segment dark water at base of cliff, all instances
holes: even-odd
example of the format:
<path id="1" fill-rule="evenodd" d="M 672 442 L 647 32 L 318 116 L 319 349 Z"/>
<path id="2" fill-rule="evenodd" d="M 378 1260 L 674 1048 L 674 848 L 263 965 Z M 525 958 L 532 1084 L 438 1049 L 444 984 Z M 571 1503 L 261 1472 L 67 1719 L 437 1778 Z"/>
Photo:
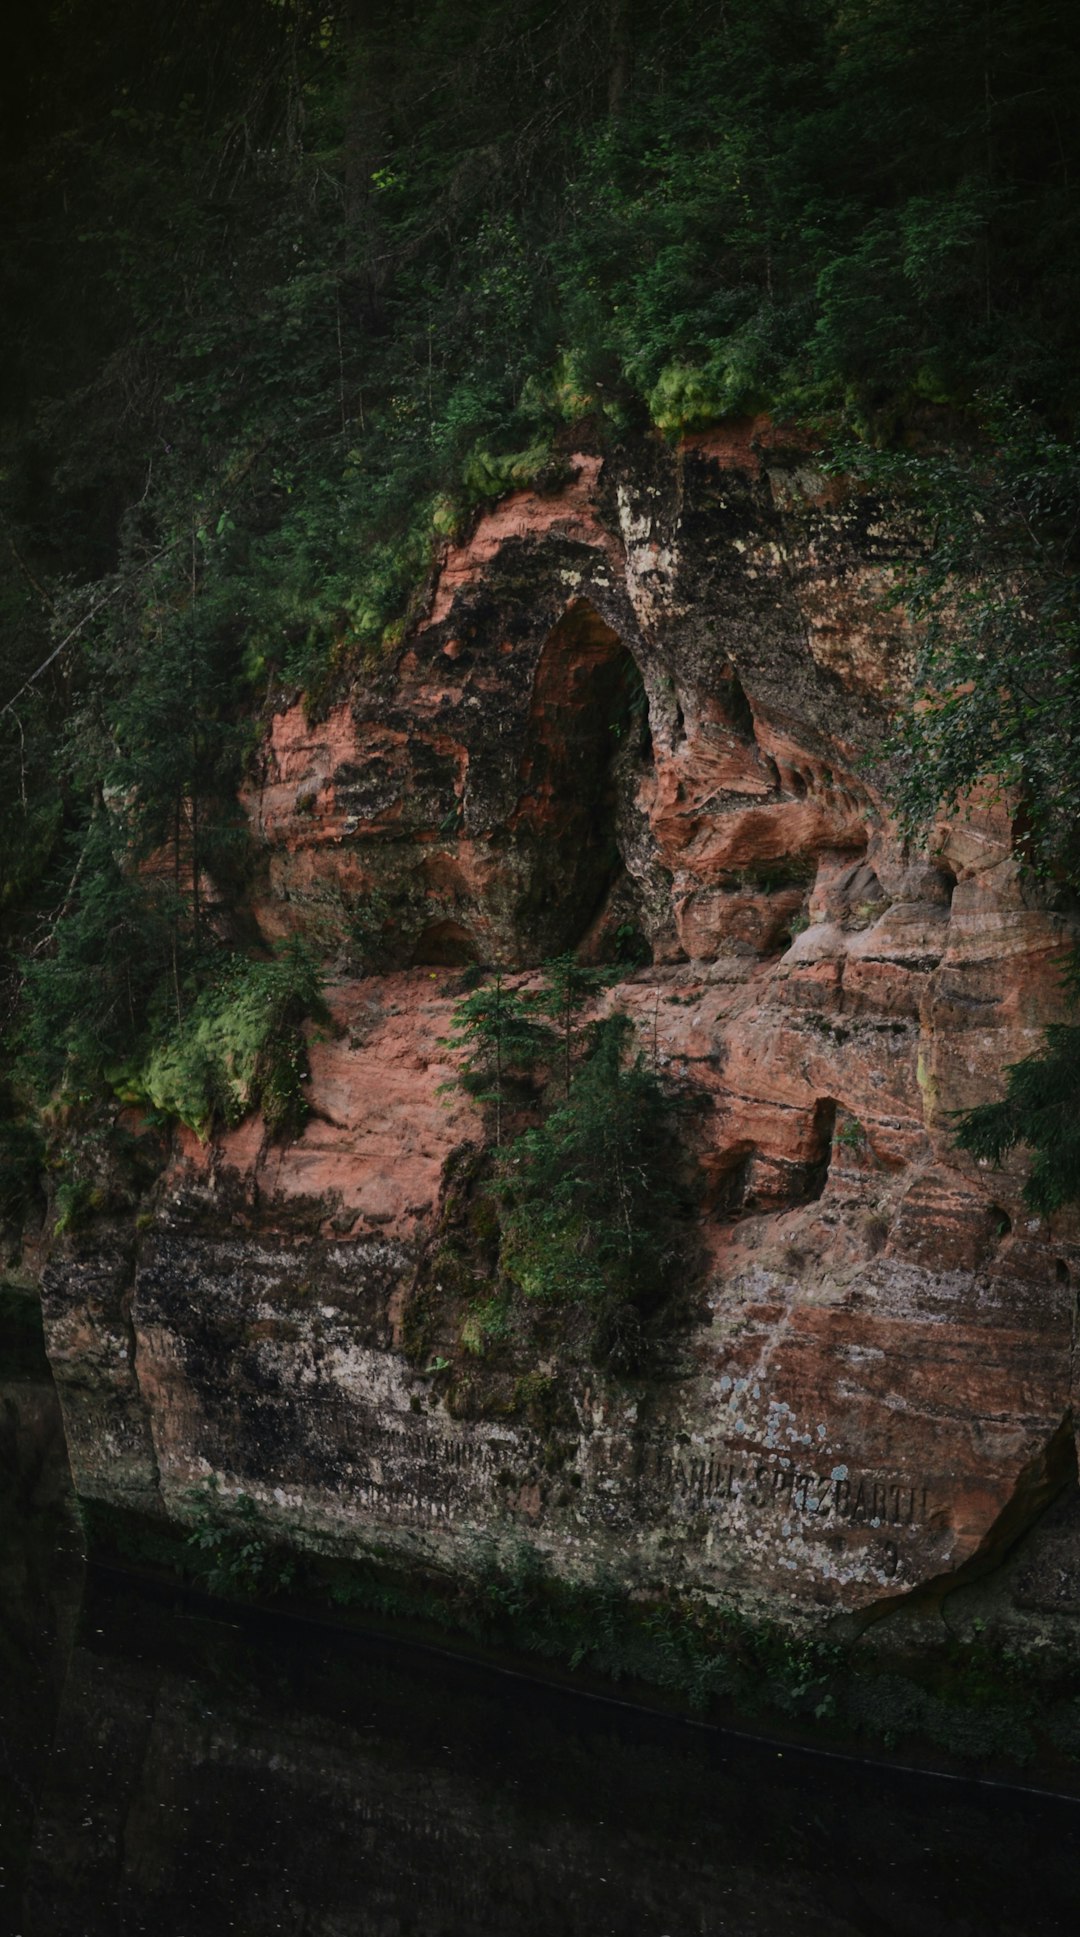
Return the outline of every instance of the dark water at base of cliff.
<path id="1" fill-rule="evenodd" d="M 0 1386 L 3 1422 L 0 1825 L 0 1929 L 14 1937 L 263 1937 L 732 1937 L 1073 1937 L 1080 1905 L 1080 1803 L 783 1750 L 582 1698 L 390 1642 L 196 1609 L 168 1591 L 144 1591 L 113 1575 L 81 1573 L 52 1388 L 26 1371 Z"/>

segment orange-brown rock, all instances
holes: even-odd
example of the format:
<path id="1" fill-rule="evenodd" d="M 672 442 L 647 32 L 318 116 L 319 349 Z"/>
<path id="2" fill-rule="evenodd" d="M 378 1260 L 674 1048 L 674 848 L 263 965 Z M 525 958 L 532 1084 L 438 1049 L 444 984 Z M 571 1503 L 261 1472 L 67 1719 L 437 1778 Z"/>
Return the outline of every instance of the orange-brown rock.
<path id="1" fill-rule="evenodd" d="M 388 663 L 319 721 L 283 702 L 244 801 L 261 865 L 256 911 L 267 936 L 306 932 L 329 960 L 334 1026 L 311 1039 L 311 1120 L 295 1143 L 274 1147 L 252 1123 L 203 1147 L 179 1138 L 154 1224 L 124 1253 L 108 1230 L 49 1270 L 46 1313 L 82 1491 L 186 1513 L 191 1488 L 214 1472 L 292 1539 L 343 1553 L 389 1552 L 468 1569 L 483 1543 L 528 1540 L 556 1570 L 582 1575 L 614 1567 L 633 1588 L 676 1584 L 792 1620 L 897 1606 L 918 1587 L 940 1594 L 999 1558 L 1075 1474 L 1077 1229 L 1024 1209 L 1021 1162 L 992 1173 L 955 1151 L 952 1113 L 999 1092 L 1005 1067 L 1038 1045 L 1072 928 L 1021 875 L 1004 806 L 985 801 L 938 830 L 926 854 L 904 852 L 871 764 L 888 695 L 902 689 L 910 642 L 880 604 L 903 548 L 871 503 L 813 475 L 809 457 L 760 425 L 607 461 L 584 456 L 561 494 L 515 493 L 446 554 L 427 616 Z M 700 1305 L 654 1379 L 629 1384 L 555 1363 L 520 1367 L 565 1381 L 560 1458 L 520 1407 L 473 1419 L 450 1415 L 443 1383 L 403 1347 L 402 1316 L 437 1222 L 449 1158 L 483 1135 L 477 1108 L 455 1087 L 446 1037 L 462 967 L 480 962 L 522 975 L 569 946 L 610 956 L 619 936 L 651 957 L 605 999 L 631 1014 L 641 1052 L 700 1103 L 696 1133 L 702 1176 Z M 1080 1622 L 1080 1568 L 1063 1578 L 1053 1620 Z M 1043 1629 L 1011 1603 L 997 1615 L 1034 1643 Z"/>

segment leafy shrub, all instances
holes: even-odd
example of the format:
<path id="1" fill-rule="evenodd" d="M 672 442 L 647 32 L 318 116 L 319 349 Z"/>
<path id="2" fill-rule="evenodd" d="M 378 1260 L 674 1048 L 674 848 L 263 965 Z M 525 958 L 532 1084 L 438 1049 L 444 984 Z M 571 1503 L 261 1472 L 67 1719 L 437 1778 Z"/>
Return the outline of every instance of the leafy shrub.
<path id="1" fill-rule="evenodd" d="M 297 1576 L 297 1561 L 276 1551 L 260 1530 L 257 1504 L 243 1491 L 227 1502 L 214 1479 L 191 1491 L 192 1524 L 186 1542 L 193 1571 L 207 1592 L 225 1598 L 248 1599 L 286 1590 Z"/>

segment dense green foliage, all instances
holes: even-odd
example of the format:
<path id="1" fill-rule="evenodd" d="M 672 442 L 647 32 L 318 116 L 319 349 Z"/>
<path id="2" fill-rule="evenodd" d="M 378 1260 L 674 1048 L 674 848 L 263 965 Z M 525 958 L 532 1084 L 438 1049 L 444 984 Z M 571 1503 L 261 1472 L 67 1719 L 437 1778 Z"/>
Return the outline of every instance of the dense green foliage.
<path id="1" fill-rule="evenodd" d="M 618 1014 L 593 1028 L 591 1051 L 561 1103 L 536 1126 L 525 1131 L 508 1150 L 503 1166 L 502 1268 L 527 1296 L 547 1302 L 573 1301 L 593 1310 L 598 1320 L 594 1346 L 602 1360 L 618 1369 L 635 1369 L 643 1354 L 642 1320 L 662 1302 L 684 1241 L 678 1221 L 682 1206 L 675 1185 L 678 1158 L 673 1103 L 640 1055 L 625 1064 L 629 1019 Z"/>
<path id="2" fill-rule="evenodd" d="M 1056 0 L 677 0 L 584 6 L 561 0 L 193 0 L 171 9 L 132 0 L 45 0 L 8 29 L 0 139 L 4 219 L 0 401 L 0 778 L 5 820 L 0 866 L 2 1028 L 27 1040 L 13 1100 L 28 1136 L 35 1100 L 57 1085 L 106 1098 L 140 1044 L 200 1037 L 232 958 L 254 948 L 243 914 L 246 855 L 234 795 L 264 705 L 304 686 L 312 704 L 398 639 L 439 537 L 457 529 L 477 502 L 527 478 L 556 478 L 565 424 L 587 413 L 609 438 L 761 408 L 881 440 L 919 427 L 940 403 L 978 423 L 990 393 L 1068 438 L 1077 414 L 1080 18 Z M 160 1097 L 194 1114 L 189 1086 L 160 1083 Z M 967 729 L 955 710 L 940 725 L 953 748 Z"/>
<path id="3" fill-rule="evenodd" d="M 489 1192 L 475 1203 L 468 1223 L 469 1247 L 483 1251 L 483 1269 L 463 1327 L 465 1349 L 482 1357 L 490 1340 L 507 1336 L 515 1302 L 584 1316 L 583 1335 L 594 1358 L 618 1371 L 636 1371 L 648 1353 L 648 1323 L 670 1294 L 674 1268 L 686 1253 L 686 1216 L 694 1198 L 693 1165 L 679 1131 L 677 1099 L 631 1047 L 632 1023 L 623 1012 L 585 1023 L 580 1013 L 610 977 L 565 955 L 546 965 L 542 985 L 523 995 L 497 976 L 461 1000 L 447 1045 L 458 1052 L 458 1082 L 487 1109 L 493 1146 Z M 444 1231 L 438 1275 L 450 1285 L 469 1267 L 464 1257 L 455 1265 L 455 1241 Z M 558 1021 L 557 1034 L 541 1017 Z"/>
<path id="4" fill-rule="evenodd" d="M 1029 867 L 1049 883 L 1080 885 L 1080 446 L 1017 411 L 990 417 L 992 441 L 972 451 L 938 455 L 879 454 L 862 458 L 861 467 L 880 489 L 896 496 L 916 519 L 923 549 L 900 593 L 918 624 L 921 641 L 914 708 L 900 717 L 893 737 L 894 795 L 909 833 L 923 829 L 940 810 L 956 811 L 976 786 L 983 800 L 1004 798 L 1016 807 L 1018 848 Z"/>
<path id="5" fill-rule="evenodd" d="M 101 853 L 92 835 L 82 854 L 90 856 L 76 918 L 57 922 L 52 948 L 28 964 L 29 1022 L 22 1036 L 20 1072 L 40 1089 L 85 1105 L 93 1102 L 102 1082 L 126 1100 L 145 1100 L 205 1133 L 214 1119 L 233 1124 L 260 1100 L 274 1130 L 296 1127 L 304 1116 L 298 1090 L 304 1061 L 299 1022 L 320 1010 L 319 971 L 305 948 L 294 943 L 270 960 L 233 955 L 218 947 L 195 948 L 189 909 L 171 886 L 147 885 L 124 868 L 121 856 Z"/>

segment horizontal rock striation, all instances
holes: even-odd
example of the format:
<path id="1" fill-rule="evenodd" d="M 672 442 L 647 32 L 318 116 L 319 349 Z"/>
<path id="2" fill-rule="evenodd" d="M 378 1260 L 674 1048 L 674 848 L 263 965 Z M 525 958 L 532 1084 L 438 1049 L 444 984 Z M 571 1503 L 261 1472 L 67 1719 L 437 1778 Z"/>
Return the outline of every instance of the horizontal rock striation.
<path id="1" fill-rule="evenodd" d="M 467 1570 L 525 1543 L 563 1575 L 617 1574 L 635 1593 L 700 1592 L 784 1620 L 882 1612 L 966 1587 L 1053 1508 L 1058 1566 L 1024 1573 L 1049 1585 L 997 1609 L 1019 1636 L 1074 1632 L 1080 1609 L 1073 1433 L 1077 1355 L 1077 1228 L 1024 1210 L 1019 1167 L 989 1172 L 952 1149 L 951 1113 L 999 1092 L 1002 1069 L 1037 1046 L 1073 930 L 1020 875 L 1003 807 L 974 803 L 919 854 L 906 852 L 884 806 L 873 752 L 909 670 L 910 639 L 883 604 L 906 542 L 868 497 L 842 491 L 766 425 L 744 425 L 669 449 L 653 443 L 603 462 L 585 446 L 560 492 L 509 497 L 443 558 L 428 609 L 396 654 L 321 719 L 283 702 L 244 800 L 258 857 L 257 917 L 266 938 L 305 933 L 331 962 L 333 1026 L 311 1039 L 311 1116 L 302 1137 L 273 1145 L 254 1121 L 203 1146 L 181 1135 L 150 1219 L 64 1241 L 45 1274 L 47 1326 L 82 1494 L 184 1519 L 210 1476 L 296 1545 Z M 630 1013 L 642 1053 L 692 1103 L 701 1184 L 696 1280 L 650 1371 L 620 1381 L 554 1342 L 492 1383 L 460 1352 L 457 1309 L 439 1310 L 438 1242 L 456 1166 L 484 1137 L 479 1109 L 454 1083 L 446 1037 L 465 967 L 493 963 L 520 977 L 568 947 L 628 965 L 606 1002 Z"/>

